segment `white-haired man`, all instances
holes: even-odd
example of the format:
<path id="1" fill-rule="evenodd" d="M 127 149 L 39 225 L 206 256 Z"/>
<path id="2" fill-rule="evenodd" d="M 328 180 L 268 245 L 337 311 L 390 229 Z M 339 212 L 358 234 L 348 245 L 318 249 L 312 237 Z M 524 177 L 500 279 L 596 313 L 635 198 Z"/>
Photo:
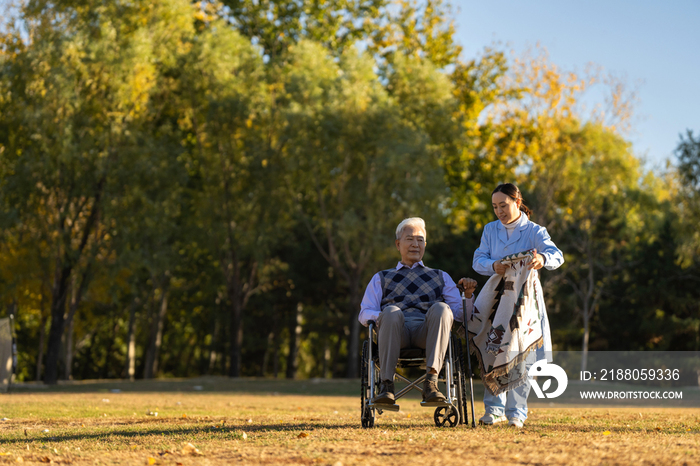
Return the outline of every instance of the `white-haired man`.
<path id="1" fill-rule="evenodd" d="M 423 400 L 429 402 L 446 400 L 437 385 L 437 376 L 442 367 L 449 339 L 449 333 L 454 320 L 463 321 L 461 299 L 455 283 L 447 273 L 426 267 L 422 261 L 426 244 L 426 232 L 425 223 L 422 218 L 414 217 L 403 220 L 397 227 L 395 244 L 402 260 L 393 268 L 379 272 L 373 276 L 365 291 L 359 315 L 360 322 L 367 327 L 369 320 L 375 321 L 378 329 L 379 358 L 381 383 L 380 392 L 374 399 L 375 403 L 395 404 L 393 377 L 401 348 L 416 347 L 426 349 L 426 369 L 427 375 L 423 388 Z M 467 299 L 467 312 L 471 313 L 476 280 L 463 278 L 460 282 L 464 288 Z"/>

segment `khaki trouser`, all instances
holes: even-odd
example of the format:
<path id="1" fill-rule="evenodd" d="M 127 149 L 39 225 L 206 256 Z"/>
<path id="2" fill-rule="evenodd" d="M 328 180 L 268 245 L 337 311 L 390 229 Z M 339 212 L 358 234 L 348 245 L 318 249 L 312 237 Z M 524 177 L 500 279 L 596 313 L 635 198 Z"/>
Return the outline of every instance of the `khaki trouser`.
<path id="1" fill-rule="evenodd" d="M 419 312 L 403 312 L 396 306 L 388 306 L 383 309 L 377 320 L 380 370 L 380 379 L 393 381 L 396 366 L 399 357 L 400 349 L 415 347 L 426 349 L 426 368 L 434 368 L 437 372 L 441 370 L 448 345 L 453 316 L 451 309 L 446 303 L 438 302 L 431 306 L 425 315 Z"/>

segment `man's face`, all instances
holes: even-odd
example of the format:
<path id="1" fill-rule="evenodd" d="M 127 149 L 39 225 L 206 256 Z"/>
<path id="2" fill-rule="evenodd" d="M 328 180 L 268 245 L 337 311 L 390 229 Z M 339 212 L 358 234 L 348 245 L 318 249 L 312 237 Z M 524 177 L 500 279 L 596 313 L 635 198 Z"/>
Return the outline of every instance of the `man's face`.
<path id="1" fill-rule="evenodd" d="M 401 263 L 410 267 L 422 260 L 425 250 L 426 243 L 425 236 L 425 232 L 419 227 L 408 225 L 403 229 L 402 238 L 396 241 L 396 246 L 401 255 Z"/>

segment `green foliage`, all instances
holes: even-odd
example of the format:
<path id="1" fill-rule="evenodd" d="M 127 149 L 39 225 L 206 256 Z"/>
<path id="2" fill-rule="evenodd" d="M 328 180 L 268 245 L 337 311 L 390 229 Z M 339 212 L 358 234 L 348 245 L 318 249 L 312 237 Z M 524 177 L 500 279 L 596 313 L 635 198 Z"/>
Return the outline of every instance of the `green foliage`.
<path id="1" fill-rule="evenodd" d="M 700 232 L 697 227 L 697 219 L 700 214 L 700 138 L 694 137 L 692 131 L 688 130 L 685 138 L 681 134 L 681 139 L 676 150 L 676 155 L 678 159 L 677 176 L 679 183 L 679 188 L 677 196 L 678 216 L 678 222 L 677 227 L 681 230 L 682 239 L 678 245 L 678 263 L 685 268 L 698 263 L 697 258 L 700 253 Z"/>
<path id="2" fill-rule="evenodd" d="M 284 57 L 290 46 L 306 39 L 319 43 L 336 55 L 341 53 L 358 41 L 366 39 L 378 28 L 386 14 L 387 0 L 223 0 L 222 3 L 230 9 L 224 13 L 241 34 L 261 46 L 265 55 L 274 62 Z"/>

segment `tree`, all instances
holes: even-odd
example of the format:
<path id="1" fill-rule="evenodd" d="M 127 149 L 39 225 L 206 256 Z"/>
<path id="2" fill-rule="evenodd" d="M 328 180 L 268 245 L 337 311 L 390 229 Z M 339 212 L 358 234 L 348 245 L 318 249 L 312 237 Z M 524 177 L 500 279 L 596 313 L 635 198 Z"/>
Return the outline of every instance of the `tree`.
<path id="1" fill-rule="evenodd" d="M 139 134 L 139 124 L 154 85 L 155 61 L 169 59 L 162 54 L 173 49 L 191 17 L 191 11 L 186 2 L 173 1 L 158 4 L 158 8 L 143 8 L 145 3 L 76 6 L 36 2 L 25 8 L 22 15 L 24 36 L 17 31 L 5 39 L 3 46 L 9 58 L 3 61 L 3 75 L 8 77 L 13 90 L 9 138 L 2 142 L 8 152 L 5 159 L 11 168 L 3 192 L 17 216 L 50 238 L 54 265 L 51 307 L 51 320 L 45 381 L 54 384 L 58 376 L 58 360 L 66 319 L 74 314 L 74 309 L 66 315 L 66 304 L 73 275 L 78 278 L 78 291 L 86 287 L 81 284 L 90 278 L 90 270 L 97 252 L 109 238 L 103 216 L 105 199 L 109 197 L 114 182 L 120 178 L 120 170 L 127 167 Z M 32 38 L 26 44 L 21 37 Z"/>
<path id="2" fill-rule="evenodd" d="M 207 248 L 222 274 L 226 301 L 230 307 L 230 376 L 241 376 L 241 351 L 243 343 L 243 316 L 251 296 L 266 288 L 271 271 L 281 265 L 268 255 L 277 238 L 285 233 L 285 200 L 280 196 L 279 167 L 274 162 L 279 137 L 274 131 L 262 60 L 245 38 L 219 22 L 213 24 L 199 36 L 190 53 L 187 74 L 182 76 L 182 91 L 187 109 L 185 118 L 180 119 L 180 128 L 191 135 L 190 160 L 191 176 L 198 180 L 197 191 L 194 195 L 196 223 L 207 235 Z"/>
<path id="3" fill-rule="evenodd" d="M 317 44 L 303 42 L 294 48 L 284 75 L 285 92 L 289 100 L 284 102 L 287 144 L 284 159 L 289 198 L 295 200 L 297 212 L 318 250 L 347 288 L 346 315 L 347 326 L 348 376 L 356 377 L 359 336 L 358 312 L 363 289 L 372 272 L 388 266 L 393 258 L 393 230 L 402 218 L 420 214 L 434 225 L 439 222 L 438 207 L 443 197 L 442 177 L 432 141 L 419 125 L 407 118 L 402 109 L 386 92 L 376 79 L 369 57 L 346 51 L 337 65 Z M 422 69 L 412 84 L 431 91 L 418 106 L 430 103 L 437 111 L 449 97 L 449 85 L 445 77 L 428 69 Z M 404 83 L 397 76 L 396 85 Z M 416 68 L 424 65 L 411 62 Z"/>
<path id="4" fill-rule="evenodd" d="M 678 250 L 679 257 L 678 261 L 681 266 L 686 267 L 691 265 L 700 252 L 700 232 L 697 228 L 697 224 L 694 220 L 700 215 L 700 137 L 695 137 L 692 131 L 688 129 L 685 138 L 682 134 L 675 152 L 678 162 L 677 172 L 680 187 L 679 192 L 679 227 L 683 237 Z"/>

